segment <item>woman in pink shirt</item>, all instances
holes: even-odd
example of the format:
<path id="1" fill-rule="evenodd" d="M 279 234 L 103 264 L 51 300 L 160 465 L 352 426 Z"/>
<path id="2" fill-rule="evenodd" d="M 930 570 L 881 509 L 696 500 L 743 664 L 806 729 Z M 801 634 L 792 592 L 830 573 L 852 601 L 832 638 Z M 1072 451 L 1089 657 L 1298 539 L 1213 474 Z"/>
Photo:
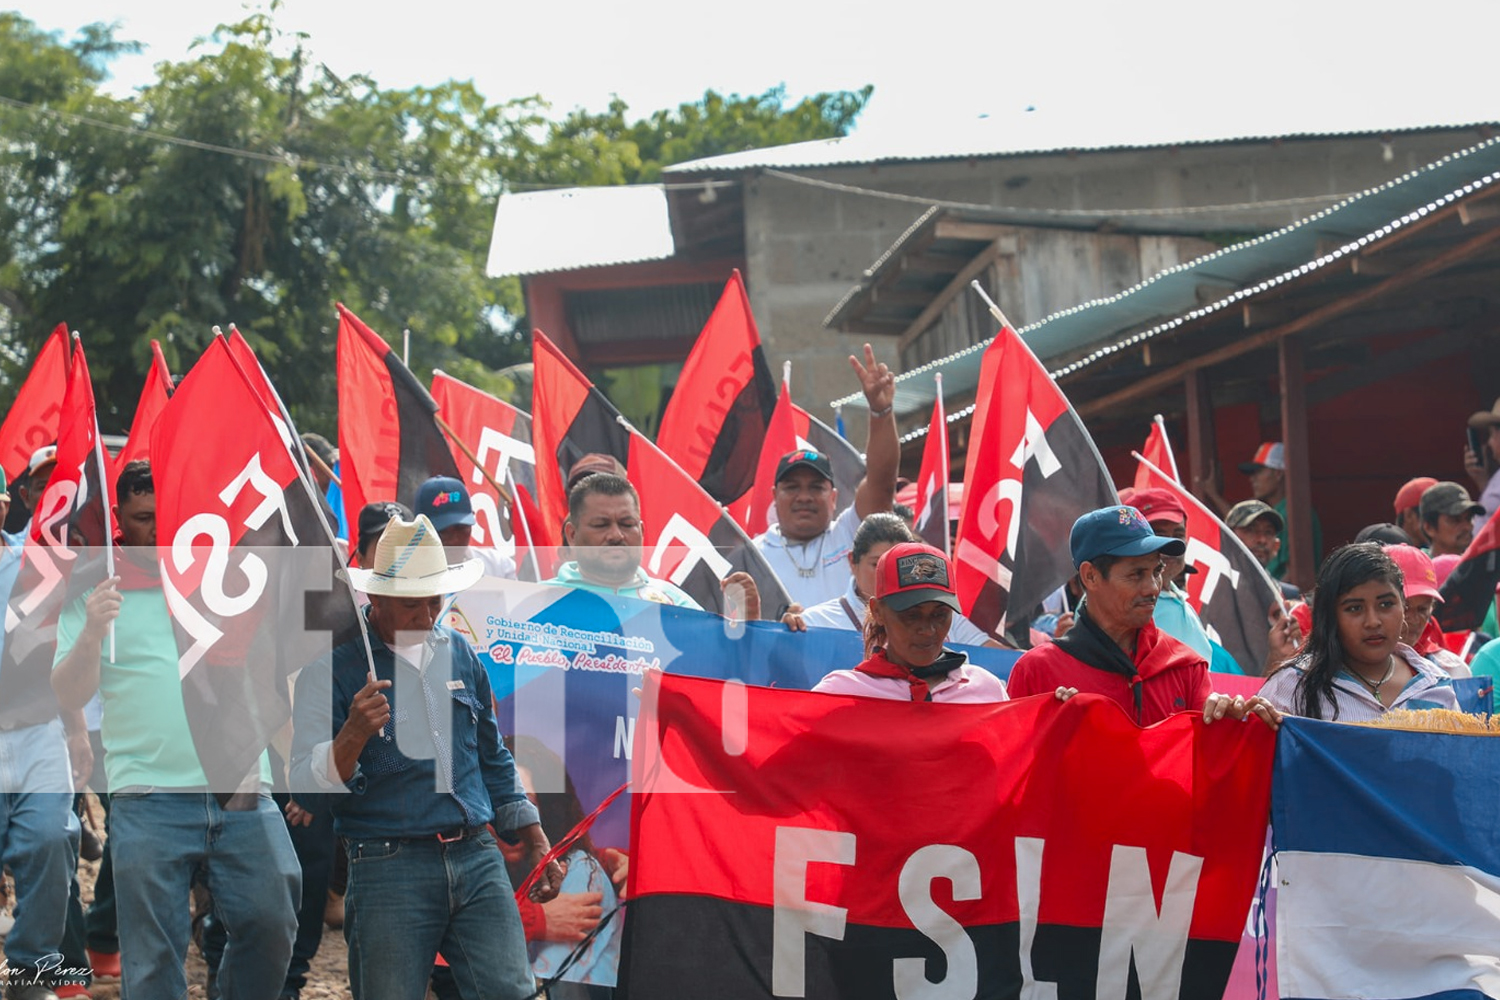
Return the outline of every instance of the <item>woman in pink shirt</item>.
<path id="1" fill-rule="evenodd" d="M 993 702 L 1009 700 L 1005 684 L 992 673 L 969 664 L 965 654 L 943 648 L 954 616 L 960 611 L 949 558 L 937 548 L 914 542 L 892 546 L 878 561 L 873 598 L 869 602 L 864 628 L 866 659 L 852 669 L 830 672 L 813 689 L 818 692 L 859 695 L 894 700 L 963 702 Z"/>

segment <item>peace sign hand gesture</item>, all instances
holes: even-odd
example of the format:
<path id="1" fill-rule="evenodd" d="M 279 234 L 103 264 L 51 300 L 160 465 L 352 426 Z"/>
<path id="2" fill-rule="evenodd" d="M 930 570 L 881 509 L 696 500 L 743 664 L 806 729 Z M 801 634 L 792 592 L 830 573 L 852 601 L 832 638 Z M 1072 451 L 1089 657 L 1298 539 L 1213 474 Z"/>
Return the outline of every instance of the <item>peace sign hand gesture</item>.
<path id="1" fill-rule="evenodd" d="M 862 365 L 857 358 L 851 355 L 849 361 L 859 380 L 872 415 L 884 415 L 889 412 L 893 404 L 895 389 L 895 376 L 885 364 L 877 362 L 871 345 L 867 342 L 864 346 L 865 361 Z"/>

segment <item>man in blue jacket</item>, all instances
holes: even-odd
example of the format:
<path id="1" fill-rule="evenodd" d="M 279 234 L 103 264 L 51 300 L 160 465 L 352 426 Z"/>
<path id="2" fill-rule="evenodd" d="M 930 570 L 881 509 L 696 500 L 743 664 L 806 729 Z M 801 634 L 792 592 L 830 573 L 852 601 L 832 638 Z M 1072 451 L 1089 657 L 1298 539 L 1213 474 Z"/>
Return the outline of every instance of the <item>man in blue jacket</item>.
<path id="1" fill-rule="evenodd" d="M 439 623 L 444 597 L 472 586 L 483 573 L 477 559 L 449 566 L 440 538 L 427 517 L 392 520 L 378 541 L 371 568 L 348 570 L 353 586 L 369 595 L 368 642 L 357 636 L 302 672 L 296 687 L 292 789 L 348 790 L 331 798 L 336 830 L 347 842 L 350 862 L 345 925 L 351 987 L 356 1000 L 402 1000 L 424 994 L 434 958 L 441 951 L 465 1000 L 520 1000 L 534 991 L 523 932 L 502 856 L 488 828 L 524 844 L 526 868 L 535 869 L 550 848 L 535 807 L 522 791 L 512 758 L 499 739 L 488 678 L 472 649 L 458 634 Z M 529 895 L 544 903 L 556 895 L 564 875 L 558 863 L 548 862 Z"/>

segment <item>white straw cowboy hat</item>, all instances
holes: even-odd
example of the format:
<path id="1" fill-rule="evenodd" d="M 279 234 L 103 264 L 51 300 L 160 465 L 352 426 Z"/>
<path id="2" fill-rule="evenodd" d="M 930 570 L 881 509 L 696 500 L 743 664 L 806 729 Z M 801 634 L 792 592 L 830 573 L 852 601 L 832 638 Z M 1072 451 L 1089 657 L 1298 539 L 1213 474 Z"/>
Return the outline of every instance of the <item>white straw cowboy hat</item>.
<path id="1" fill-rule="evenodd" d="M 441 596 L 465 590 L 475 584 L 483 574 L 483 567 L 478 559 L 468 559 L 458 564 L 448 564 L 444 546 L 426 515 L 417 515 L 413 522 L 394 517 L 382 533 L 376 545 L 371 567 L 367 569 L 351 568 L 345 571 L 354 587 L 367 594 L 394 597 L 416 598 Z"/>

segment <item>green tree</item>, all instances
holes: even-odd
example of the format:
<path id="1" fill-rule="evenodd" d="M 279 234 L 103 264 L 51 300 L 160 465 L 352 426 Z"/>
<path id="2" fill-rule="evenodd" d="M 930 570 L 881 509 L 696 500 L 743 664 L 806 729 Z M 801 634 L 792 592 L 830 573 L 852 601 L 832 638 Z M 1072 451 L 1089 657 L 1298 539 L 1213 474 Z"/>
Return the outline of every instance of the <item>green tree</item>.
<path id="1" fill-rule="evenodd" d="M 682 159 L 846 132 L 871 91 L 817 95 L 786 109 L 780 88 L 751 99 L 707 93 L 702 101 L 631 122 L 618 99 L 602 115 L 578 111 L 552 123 L 540 97 L 491 104 L 467 81 L 388 91 L 366 76 L 342 78 L 306 60 L 300 38 L 282 38 L 268 14 L 220 27 L 189 60 L 159 64 L 155 82 L 123 100 L 99 90 L 110 56 L 134 47 L 97 24 L 67 42 L 13 13 L 0 14 L 0 407 L 12 396 L 30 352 L 62 319 L 83 333 L 105 430 L 127 428 L 153 338 L 160 340 L 173 371 L 187 370 L 218 326 L 236 323 L 263 360 L 301 427 L 332 433 L 336 414 L 334 301 L 341 301 L 394 341 L 413 330 L 411 367 L 423 377 L 433 366 L 497 391 L 512 381 L 495 371 L 527 358 L 519 282 L 483 274 L 495 204 L 505 185 L 629 183 L 655 179 L 664 166 Z"/>

